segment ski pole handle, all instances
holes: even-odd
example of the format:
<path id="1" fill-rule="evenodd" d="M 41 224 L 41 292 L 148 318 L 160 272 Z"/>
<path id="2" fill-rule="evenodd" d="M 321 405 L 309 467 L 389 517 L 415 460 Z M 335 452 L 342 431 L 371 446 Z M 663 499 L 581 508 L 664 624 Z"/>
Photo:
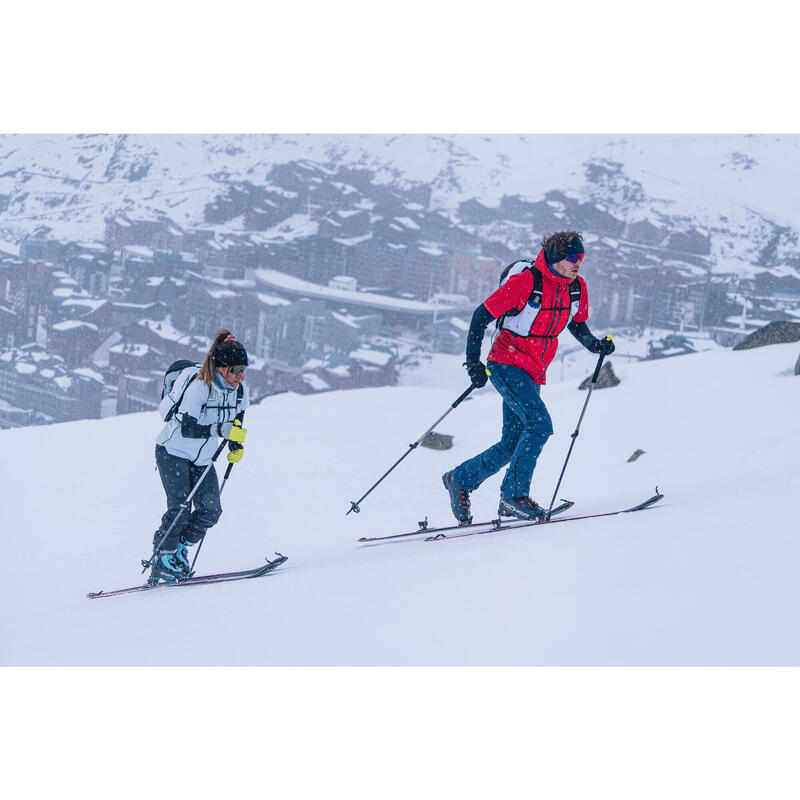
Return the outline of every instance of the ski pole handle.
<path id="1" fill-rule="evenodd" d="M 598 360 L 596 368 L 593 375 L 591 383 L 594 384 L 597 382 L 603 361 L 605 357 L 605 352 L 601 352 Z M 609 335 L 604 336 L 604 341 L 609 341 L 613 338 Z"/>
<path id="2" fill-rule="evenodd" d="M 455 408 L 476 388 L 475 384 L 471 384 L 452 404 L 451 408 Z"/>

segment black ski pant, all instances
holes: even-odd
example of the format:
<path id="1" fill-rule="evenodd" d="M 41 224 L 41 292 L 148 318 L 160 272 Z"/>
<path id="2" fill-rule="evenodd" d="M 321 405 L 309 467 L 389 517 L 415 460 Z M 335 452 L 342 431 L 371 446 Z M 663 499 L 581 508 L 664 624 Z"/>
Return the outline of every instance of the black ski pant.
<path id="1" fill-rule="evenodd" d="M 181 509 L 181 505 L 197 483 L 206 466 L 198 466 L 186 459 L 171 455 L 162 445 L 157 445 L 155 449 L 157 466 L 167 497 L 168 508 L 162 519 L 160 529 L 155 538 L 157 543 L 170 526 L 177 515 L 182 512 L 181 516 L 162 545 L 163 550 L 175 550 L 182 538 L 189 544 L 195 544 L 201 539 L 206 530 L 217 522 L 222 512 L 218 479 L 213 463 L 192 499 L 190 513 Z"/>

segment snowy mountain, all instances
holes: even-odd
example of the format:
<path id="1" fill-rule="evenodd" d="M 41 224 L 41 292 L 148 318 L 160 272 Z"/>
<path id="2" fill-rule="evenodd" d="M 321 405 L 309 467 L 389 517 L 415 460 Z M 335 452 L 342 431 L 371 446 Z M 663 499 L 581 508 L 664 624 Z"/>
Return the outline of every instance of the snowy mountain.
<path id="1" fill-rule="evenodd" d="M 450 403 L 464 387 L 453 356 L 452 386 L 379 388 L 304 397 L 286 393 L 268 398 L 248 412 L 248 448 L 223 493 L 224 516 L 207 540 L 197 566 L 211 571 L 254 566 L 277 549 L 291 560 L 270 576 L 245 583 L 184 588 L 92 601 L 85 592 L 135 584 L 164 503 L 153 463 L 153 441 L 161 423 L 153 413 L 0 432 L 9 465 L 2 487 L 5 536 L 0 589 L 2 664 L 391 664 L 797 665 L 800 660 L 795 618 L 800 596 L 794 500 L 800 487 L 798 472 L 800 378 L 793 375 L 797 343 L 736 352 L 719 350 L 662 361 L 631 363 L 611 357 L 621 385 L 593 393 L 560 493 L 576 501 L 575 514 L 627 507 L 649 496 L 657 483 L 666 496 L 660 505 L 641 513 L 447 541 L 425 542 L 418 537 L 377 546 L 358 545 L 358 537 L 411 529 L 427 515 L 431 525 L 451 520 L 440 476 L 447 469 L 495 441 L 499 431 L 500 401 L 489 387 L 461 405 L 440 428 L 455 437 L 452 451 L 418 449 L 362 505 L 362 514 L 345 516 L 350 500 L 358 497 Z M 585 395 L 576 390 L 579 376 L 553 370 L 543 393 L 557 429 L 542 455 L 534 480 L 533 496 L 548 503 Z M 475 517 L 495 516 L 500 475 L 473 495 Z M 592 369 L 594 358 L 583 352 L 581 377 Z M 636 448 L 645 454 L 627 463 Z"/>
<path id="2" fill-rule="evenodd" d="M 369 183 L 425 197 L 410 222 L 434 212 L 484 240 L 497 241 L 514 250 L 532 250 L 541 232 L 564 223 L 579 225 L 597 235 L 687 254 L 706 271 L 748 274 L 768 268 L 779 274 L 797 275 L 800 263 L 795 187 L 800 176 L 800 136 L 509 136 L 184 135 L 124 135 L 24 136 L 0 135 L 0 239 L 14 242 L 33 232 L 71 239 L 102 239 L 105 218 L 119 212 L 142 219 L 165 215 L 184 227 L 210 223 L 230 232 L 262 231 L 285 240 L 317 233 L 316 219 L 328 209 L 354 213 L 370 211 L 369 205 L 357 205 L 365 193 L 340 188 L 342 171 L 369 172 Z M 276 199 L 293 192 L 274 179 L 275 166 L 304 163 L 310 171 L 306 183 L 295 189 L 299 210 L 288 205 L 272 231 L 253 221 Z M 333 195 L 328 208 L 311 210 L 313 181 Z M 234 217 L 219 211 L 242 191 L 253 195 Z"/>

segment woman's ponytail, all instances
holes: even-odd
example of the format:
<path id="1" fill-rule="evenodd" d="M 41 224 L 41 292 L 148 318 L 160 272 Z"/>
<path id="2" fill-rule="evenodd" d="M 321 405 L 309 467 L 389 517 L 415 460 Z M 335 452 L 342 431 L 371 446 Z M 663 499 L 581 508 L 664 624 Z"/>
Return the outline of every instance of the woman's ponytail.
<path id="1" fill-rule="evenodd" d="M 216 366 L 214 359 L 215 351 L 221 344 L 229 339 L 233 339 L 233 336 L 229 330 L 224 329 L 220 329 L 216 334 L 209 350 L 205 357 L 200 370 L 198 376 L 206 386 L 210 387 L 214 378 Z"/>

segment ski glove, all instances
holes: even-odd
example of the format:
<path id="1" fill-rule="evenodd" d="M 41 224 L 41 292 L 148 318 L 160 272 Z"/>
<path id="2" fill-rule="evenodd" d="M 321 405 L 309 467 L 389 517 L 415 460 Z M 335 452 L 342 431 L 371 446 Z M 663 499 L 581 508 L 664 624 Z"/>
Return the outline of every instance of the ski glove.
<path id="1" fill-rule="evenodd" d="M 596 339 L 590 348 L 591 352 L 601 354 L 605 356 L 612 354 L 615 350 L 615 346 L 610 335 L 608 335 L 603 339 Z"/>
<path id="2" fill-rule="evenodd" d="M 486 385 L 488 378 L 486 367 L 480 360 L 467 360 L 464 364 L 474 387 L 480 388 Z"/>
<path id="3" fill-rule="evenodd" d="M 232 464 L 237 463 L 243 458 L 244 452 L 243 446 L 233 442 L 229 442 L 229 452 L 226 459 Z"/>
<path id="4" fill-rule="evenodd" d="M 246 430 L 241 426 L 241 422 L 237 419 L 234 421 L 230 431 L 227 437 L 229 441 L 241 445 L 245 442 L 247 428 Z"/>

